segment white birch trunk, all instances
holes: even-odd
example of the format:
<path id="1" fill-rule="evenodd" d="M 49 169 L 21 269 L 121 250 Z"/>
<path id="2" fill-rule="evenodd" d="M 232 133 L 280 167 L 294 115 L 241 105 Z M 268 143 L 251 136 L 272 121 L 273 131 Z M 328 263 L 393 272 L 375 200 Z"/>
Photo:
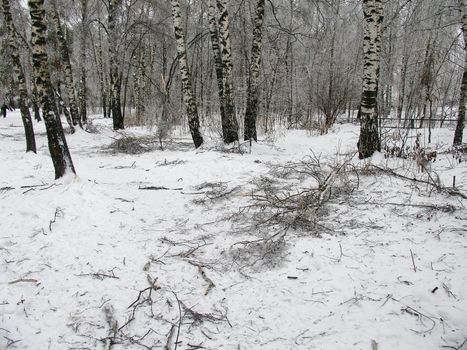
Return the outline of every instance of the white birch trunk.
<path id="1" fill-rule="evenodd" d="M 31 25 L 31 34 L 32 50 L 33 68 L 40 105 L 43 111 L 43 117 L 46 127 L 49 148 L 55 171 L 55 178 L 57 179 L 63 176 L 68 172 L 75 173 L 74 168 L 60 120 L 55 117 L 52 104 L 53 102 L 49 94 L 51 90 L 51 84 L 48 66 L 48 59 L 46 47 L 46 28 L 44 4 L 44 0 L 29 0 L 28 3 L 30 9 Z"/>
<path id="2" fill-rule="evenodd" d="M 220 45 L 222 54 L 223 70 L 223 82 L 225 121 L 224 143 L 229 143 L 238 141 L 238 123 L 237 123 L 235 107 L 233 96 L 233 86 L 232 71 L 233 71 L 231 43 L 229 25 L 229 17 L 226 2 L 225 0 L 217 0 L 217 6 L 219 13 L 219 29 Z"/>
<path id="3" fill-rule="evenodd" d="M 192 88 L 191 77 L 187 57 L 185 37 L 183 30 L 181 16 L 181 12 L 179 0 L 172 0 L 172 13 L 177 50 L 179 62 L 179 67 L 182 85 L 183 98 L 187 113 L 189 127 L 195 147 L 197 148 L 201 146 L 203 142 L 203 138 L 199 130 L 199 120 L 197 107 Z"/>
<path id="4" fill-rule="evenodd" d="M 360 107 L 360 120 L 361 126 L 358 144 L 359 155 L 360 159 L 370 157 L 376 151 L 380 151 L 381 147 L 378 129 L 377 100 L 379 79 L 381 44 L 381 37 L 383 17 L 383 10 L 381 0 L 363 0 L 364 24 L 364 33 L 363 48 L 364 54 L 363 89 Z"/>

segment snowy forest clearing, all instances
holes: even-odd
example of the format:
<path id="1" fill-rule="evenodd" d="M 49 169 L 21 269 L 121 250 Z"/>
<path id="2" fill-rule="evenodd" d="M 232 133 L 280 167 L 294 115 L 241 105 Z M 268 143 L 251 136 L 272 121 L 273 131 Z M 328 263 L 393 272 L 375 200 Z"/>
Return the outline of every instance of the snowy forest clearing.
<path id="1" fill-rule="evenodd" d="M 305 131 L 285 131 L 274 143 L 260 142 L 242 154 L 223 151 L 207 144 L 195 151 L 188 136 L 165 144 L 166 149 L 136 154 L 112 153 L 108 146 L 120 135 L 111 130 L 111 119 L 93 119 L 99 133 L 92 134 L 79 130 L 67 139 L 79 177 L 68 176 L 54 182 L 43 122 L 35 125 L 38 154 L 24 153 L 24 137 L 18 112 L 0 120 L 1 177 L 0 182 L 0 347 L 11 349 L 367 349 L 467 349 L 467 282 L 466 199 L 441 191 L 426 183 L 409 181 L 414 177 L 429 182 L 413 160 L 385 159 L 378 153 L 369 162 L 350 157 L 356 150 L 358 127 L 350 124 L 338 125 L 326 136 L 307 136 Z M 295 194 L 317 185 L 309 176 L 300 176 L 301 162 L 319 157 L 322 165 L 336 176 L 327 198 L 307 222 L 305 215 L 287 224 L 264 222 L 264 207 L 252 204 L 263 199 L 257 189 L 276 188 L 279 202 L 283 193 Z M 456 175 L 456 186 L 463 195 L 467 192 L 467 162 L 457 163 L 450 154 L 440 152 L 430 174 L 438 174 L 444 188 L 452 186 L 452 177 Z M 451 142 L 453 130 L 434 129 L 432 143 L 447 149 Z M 125 133 L 141 136 L 150 135 L 143 128 L 132 128 Z M 392 170 L 410 179 L 397 177 L 377 168 Z M 344 165 L 348 172 L 335 173 Z"/>

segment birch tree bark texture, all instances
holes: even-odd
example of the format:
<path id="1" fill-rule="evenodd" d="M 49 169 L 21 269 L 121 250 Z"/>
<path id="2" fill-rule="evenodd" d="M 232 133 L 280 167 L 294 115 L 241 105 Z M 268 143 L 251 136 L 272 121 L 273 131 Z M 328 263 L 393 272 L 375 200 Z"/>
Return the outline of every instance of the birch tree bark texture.
<path id="1" fill-rule="evenodd" d="M 68 97 L 69 101 L 69 107 L 73 126 L 79 125 L 81 126 L 81 121 L 78 108 L 74 83 L 73 79 L 72 70 L 69 51 L 66 39 L 61 25 L 60 20 L 59 14 L 57 9 L 56 0 L 54 0 L 52 4 L 53 6 L 52 17 L 55 27 L 59 44 L 62 59 L 63 63 L 63 68 L 65 80 L 65 84 Z"/>
<path id="2" fill-rule="evenodd" d="M 461 145 L 463 140 L 463 130 L 465 126 L 466 103 L 467 81 L 467 15 L 465 5 L 465 0 L 459 0 L 459 9 L 461 14 L 462 24 L 461 28 L 463 33 L 464 43 L 464 69 L 462 79 L 460 95 L 458 113 L 458 117 L 455 132 L 453 143 L 455 145 Z"/>
<path id="3" fill-rule="evenodd" d="M 257 135 L 256 124 L 258 105 L 258 83 L 261 65 L 262 34 L 263 22 L 265 7 L 265 0 L 257 0 L 255 11 L 255 17 L 253 39 L 251 53 L 251 59 L 247 91 L 247 102 L 244 121 L 244 140 L 252 140 L 257 141 Z"/>
<path id="4" fill-rule="evenodd" d="M 225 141 L 225 129 L 227 125 L 226 120 L 225 110 L 224 91 L 223 84 L 224 86 L 224 71 L 219 39 L 219 33 L 218 22 L 217 9 L 215 4 L 215 0 L 209 0 L 208 5 L 209 29 L 210 30 L 211 44 L 214 56 L 214 64 L 215 68 L 216 78 L 218 89 L 219 102 L 223 136 Z"/>
<path id="5" fill-rule="evenodd" d="M 233 81 L 232 74 L 233 68 L 231 43 L 229 25 L 229 18 L 227 6 L 225 0 L 216 0 L 217 6 L 219 13 L 219 27 L 220 48 L 222 53 L 223 73 L 223 86 L 224 108 L 225 117 L 223 121 L 223 138 L 225 143 L 230 143 L 238 141 L 238 123 L 236 117 L 236 113 L 233 95 Z"/>
<path id="6" fill-rule="evenodd" d="M 47 28 L 45 18 L 44 0 L 28 0 L 31 20 L 31 29 L 32 57 L 34 74 L 40 105 L 43 111 L 43 117 L 46 128 L 49 149 L 55 171 L 55 180 L 61 177 L 68 173 L 75 173 L 74 167 L 60 120 L 55 117 L 53 110 L 53 101 L 49 95 L 51 88 L 50 74 L 48 68 L 48 58 L 46 48 L 46 32 Z"/>
<path id="7" fill-rule="evenodd" d="M 17 46 L 16 29 L 14 26 L 10 8 L 10 0 L 3 0 L 2 4 L 5 24 L 7 28 L 7 34 L 8 44 L 10 48 L 10 54 L 13 66 L 14 74 L 18 89 L 19 98 L 18 102 L 20 110 L 25 133 L 26 143 L 26 152 L 32 151 L 32 152 L 36 153 L 36 146 L 34 132 L 31 115 L 28 106 L 28 95 L 26 82 L 23 68 L 20 61 L 19 51 Z"/>
<path id="8" fill-rule="evenodd" d="M 360 106 L 360 135 L 358 143 L 358 150 L 360 159 L 371 157 L 375 151 L 381 151 L 381 144 L 378 129 L 377 98 L 378 92 L 380 63 L 381 45 L 381 36 L 383 17 L 383 9 L 381 0 L 363 0 L 364 27 L 363 48 L 363 89 Z"/>
<path id="9" fill-rule="evenodd" d="M 196 149 L 203 144 L 203 138 L 199 130 L 199 125 L 200 127 L 197 105 L 193 93 L 190 72 L 187 57 L 186 43 L 182 25 L 180 2 L 179 0 L 171 0 L 172 8 L 172 13 L 178 58 L 179 62 L 179 69 L 181 78 L 182 86 L 183 100 L 186 107 L 188 122 L 191 134 Z"/>

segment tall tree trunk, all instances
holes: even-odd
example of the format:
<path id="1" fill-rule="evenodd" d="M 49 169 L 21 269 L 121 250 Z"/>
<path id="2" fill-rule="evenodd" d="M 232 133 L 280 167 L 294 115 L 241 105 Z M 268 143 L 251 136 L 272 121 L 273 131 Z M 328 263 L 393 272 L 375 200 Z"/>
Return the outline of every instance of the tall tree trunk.
<path id="1" fill-rule="evenodd" d="M 219 39 L 219 32 L 216 6 L 214 0 L 209 0 L 208 7 L 209 26 L 211 39 L 212 47 L 214 54 L 214 63 L 218 89 L 219 102 L 221 118 L 223 135 L 225 141 L 227 124 L 225 112 L 224 90 L 223 85 L 224 84 L 222 55 L 221 53 Z"/>
<path id="2" fill-rule="evenodd" d="M 253 140 L 257 141 L 257 136 L 256 123 L 258 107 L 258 85 L 261 63 L 262 33 L 265 4 L 265 0 L 257 0 L 255 11 L 255 16 L 253 38 L 251 53 L 251 59 L 247 91 L 247 102 L 244 123 L 244 140 Z"/>
<path id="3" fill-rule="evenodd" d="M 87 0 L 81 0 L 81 22 L 80 49 L 80 74 L 79 97 L 79 104 L 80 118 L 83 124 L 87 122 L 87 99 L 86 76 L 86 47 L 88 28 L 88 15 Z"/>
<path id="4" fill-rule="evenodd" d="M 99 78 L 99 83 L 101 95 L 101 101 L 102 105 L 103 117 L 106 118 L 108 117 L 107 112 L 107 97 L 106 84 L 104 78 L 105 77 L 103 59 L 102 41 L 101 28 L 99 24 L 98 29 L 98 56 Z"/>
<path id="5" fill-rule="evenodd" d="M 401 63 L 400 82 L 399 86 L 397 111 L 396 115 L 398 123 L 399 124 L 401 120 L 405 97 L 406 80 L 407 74 L 408 58 L 405 54 L 405 51 L 402 57 Z"/>
<path id="6" fill-rule="evenodd" d="M 195 147 L 197 148 L 201 146 L 203 142 L 203 138 L 199 130 L 199 117 L 196 102 L 193 95 L 190 72 L 187 57 L 185 37 L 183 30 L 181 18 L 181 12 L 179 0 L 172 0 L 172 12 L 176 42 L 182 86 L 184 103 L 186 107 L 189 127 Z"/>
<path id="7" fill-rule="evenodd" d="M 374 152 L 381 150 L 381 144 L 378 129 L 377 97 L 378 93 L 381 44 L 381 34 L 383 18 L 383 10 L 381 0 L 363 0 L 364 24 L 364 38 L 363 42 L 364 60 L 363 83 L 363 89 L 360 107 L 360 135 L 358 143 L 359 158 L 362 159 L 372 156 Z"/>
<path id="8" fill-rule="evenodd" d="M 37 87 L 35 86 L 35 82 L 33 82 L 33 87 L 31 96 L 33 97 L 31 99 L 32 103 L 32 107 L 34 115 L 34 119 L 38 122 L 39 122 L 43 119 L 41 119 L 39 104 L 39 98 L 37 90 Z"/>
<path id="9" fill-rule="evenodd" d="M 145 60 L 143 49 L 142 47 L 138 47 L 136 55 L 135 53 L 133 72 L 135 100 L 136 119 L 138 125 L 142 125 L 145 108 L 144 104 L 145 100 L 145 82 L 144 77 L 145 73 L 144 58 Z"/>
<path id="10" fill-rule="evenodd" d="M 76 132 L 72 118 L 72 116 L 68 110 L 68 109 L 62 97 L 61 87 L 61 83 L 62 82 L 58 81 L 55 90 L 52 86 L 52 91 L 54 98 L 54 102 L 55 100 L 54 106 L 56 107 L 55 111 L 55 115 L 58 120 L 60 119 L 60 114 L 63 113 L 68 124 L 70 128 L 70 133 L 72 134 Z"/>
<path id="11" fill-rule="evenodd" d="M 36 145 L 32 121 L 28 105 L 28 96 L 26 82 L 22 65 L 21 65 L 16 35 L 16 29 L 14 26 L 10 8 L 10 0 L 3 0 L 3 8 L 4 20 L 7 28 L 8 42 L 10 50 L 10 54 L 12 61 L 14 73 L 18 88 L 19 98 L 18 103 L 20 110 L 25 133 L 26 143 L 26 152 L 31 151 L 36 153 Z"/>
<path id="12" fill-rule="evenodd" d="M 454 145 L 458 145 L 462 144 L 463 138 L 463 130 L 465 126 L 466 103 L 467 83 L 467 13 L 465 7 L 465 0 L 459 0 L 460 11 L 462 18 L 462 29 L 464 40 L 464 70 L 462 78 L 461 88 L 460 95 L 458 113 L 458 117 L 453 143 Z"/>
<path id="13" fill-rule="evenodd" d="M 229 25 L 229 19 L 228 12 L 225 0 L 217 0 L 217 6 L 219 13 L 219 32 L 222 56 L 223 68 L 223 87 L 224 97 L 225 119 L 225 127 L 223 124 L 223 134 L 224 142 L 227 143 L 238 141 L 238 123 L 236 117 L 236 113 L 233 95 L 233 84 L 232 73 L 233 67 L 231 53 L 231 43 Z"/>
<path id="14" fill-rule="evenodd" d="M 49 95 L 51 88 L 51 84 L 47 61 L 48 59 L 46 47 L 46 28 L 44 4 L 44 0 L 29 0 L 28 3 L 30 11 L 32 33 L 31 35 L 32 49 L 33 67 L 35 79 L 41 106 L 43 111 L 43 117 L 45 124 L 47 133 L 49 149 L 55 170 L 55 178 L 57 179 L 63 176 L 68 172 L 76 173 L 75 171 L 70 153 L 67 144 L 61 123 L 54 115 L 53 110 L 52 101 Z"/>
<path id="15" fill-rule="evenodd" d="M 53 14 L 52 16 L 56 30 L 58 40 L 62 57 L 65 80 L 65 84 L 69 102 L 70 112 L 73 126 L 79 125 L 82 126 L 77 103 L 76 99 L 76 95 L 72 72 L 70 57 L 68 47 L 65 36 L 62 29 L 58 12 L 56 4 L 56 0 L 53 0 Z"/>
<path id="16" fill-rule="evenodd" d="M 110 95 L 111 97 L 110 101 L 113 121 L 113 129 L 116 130 L 124 129 L 124 119 L 121 108 L 121 76 L 119 72 L 118 59 L 118 53 L 116 49 L 118 38 L 115 25 L 115 17 L 122 0 L 110 0 L 108 9 L 109 54 L 110 76 Z"/>

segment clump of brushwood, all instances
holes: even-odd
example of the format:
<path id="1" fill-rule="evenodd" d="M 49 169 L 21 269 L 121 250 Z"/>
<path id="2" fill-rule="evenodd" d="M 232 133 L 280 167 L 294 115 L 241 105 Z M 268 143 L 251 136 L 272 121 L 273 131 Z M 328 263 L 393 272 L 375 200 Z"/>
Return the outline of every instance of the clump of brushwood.
<path id="1" fill-rule="evenodd" d="M 270 165 L 269 176 L 259 178 L 253 183 L 253 187 L 248 204 L 240 208 L 239 212 L 233 215 L 231 219 L 236 220 L 239 226 L 238 233 L 246 234 L 250 237 L 233 245 L 231 252 L 236 262 L 244 261 L 242 265 L 251 267 L 258 264 L 262 266 L 274 264 L 281 260 L 276 258 L 284 251 L 286 234 L 292 230 L 297 232 L 314 235 L 319 237 L 322 232 L 333 231 L 324 224 L 327 210 L 327 203 L 335 199 L 351 194 L 359 186 L 359 177 L 351 161 L 355 154 L 345 156 L 341 162 L 327 163 L 323 162 L 319 156 L 313 154 L 300 161 L 287 163 L 282 165 Z"/>
<path id="2" fill-rule="evenodd" d="M 116 139 L 109 145 L 104 148 L 113 153 L 136 154 L 140 154 L 156 150 L 159 146 L 159 142 L 157 137 L 152 135 L 148 136 L 136 136 L 122 132 L 120 137 Z"/>

